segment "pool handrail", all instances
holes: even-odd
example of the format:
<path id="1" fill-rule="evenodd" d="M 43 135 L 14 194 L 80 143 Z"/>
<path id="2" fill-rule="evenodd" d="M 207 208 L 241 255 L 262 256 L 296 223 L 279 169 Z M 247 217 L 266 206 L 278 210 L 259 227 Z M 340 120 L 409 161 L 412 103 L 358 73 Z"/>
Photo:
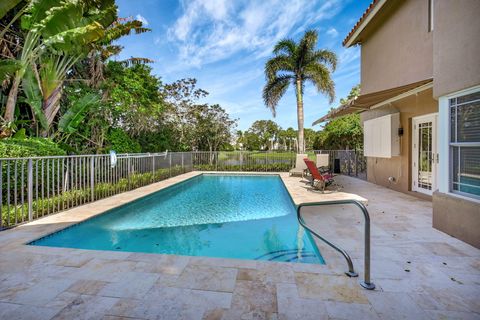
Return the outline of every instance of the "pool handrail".
<path id="1" fill-rule="evenodd" d="M 316 237 L 324 242 L 343 255 L 347 262 L 348 266 L 348 271 L 344 273 L 350 277 L 356 277 L 359 275 L 355 272 L 352 260 L 347 252 L 343 249 L 324 238 L 307 226 L 301 214 L 301 208 L 306 207 L 310 207 L 332 205 L 336 205 L 355 204 L 362 212 L 365 220 L 364 243 L 364 280 L 359 283 L 365 289 L 371 290 L 375 289 L 375 285 L 370 278 L 370 217 L 366 206 L 360 201 L 352 199 L 346 199 L 344 200 L 335 200 L 316 202 L 301 203 L 297 205 L 297 217 L 299 224 Z"/>

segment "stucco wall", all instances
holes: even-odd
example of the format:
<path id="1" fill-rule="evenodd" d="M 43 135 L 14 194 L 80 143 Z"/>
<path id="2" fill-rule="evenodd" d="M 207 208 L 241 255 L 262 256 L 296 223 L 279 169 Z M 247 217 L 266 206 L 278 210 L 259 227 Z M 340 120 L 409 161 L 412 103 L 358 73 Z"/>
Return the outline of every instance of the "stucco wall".
<path id="1" fill-rule="evenodd" d="M 480 204 L 476 202 L 463 199 L 443 193 L 435 192 L 433 195 L 433 227 L 442 231 L 474 246 L 480 249 Z"/>
<path id="2" fill-rule="evenodd" d="M 391 113 L 400 112 L 400 121 L 404 131 L 401 141 L 400 156 L 389 158 L 379 158 L 367 157 L 367 177 L 368 181 L 402 192 L 408 192 L 411 188 L 411 175 L 412 133 L 412 117 L 438 112 L 438 102 L 432 98 L 432 89 L 430 89 L 394 102 L 389 105 L 362 113 L 361 116 L 362 123 L 367 120 Z M 391 175 L 397 181 L 391 184 L 388 179 Z"/>
<path id="3" fill-rule="evenodd" d="M 374 18 L 363 32 L 361 51 L 361 76 L 362 94 L 369 93 L 399 86 L 431 78 L 433 74 L 433 63 L 432 59 L 433 41 L 432 33 L 428 31 L 428 0 L 409 0 L 407 1 L 395 1 L 387 2 L 386 7 L 380 16 Z"/>
<path id="4" fill-rule="evenodd" d="M 435 98 L 480 84 L 480 0 L 436 0 L 434 8 L 434 29 L 433 33 L 434 41 L 433 54 L 434 94 Z"/>

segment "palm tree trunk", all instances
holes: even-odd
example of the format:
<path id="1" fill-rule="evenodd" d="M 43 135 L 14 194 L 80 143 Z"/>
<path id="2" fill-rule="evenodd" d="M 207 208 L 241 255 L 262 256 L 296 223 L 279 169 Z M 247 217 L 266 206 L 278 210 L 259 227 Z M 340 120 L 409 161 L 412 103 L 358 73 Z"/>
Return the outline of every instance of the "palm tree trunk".
<path id="1" fill-rule="evenodd" d="M 9 93 L 6 105 L 6 107 L 4 119 L 6 122 L 12 122 L 14 119 L 14 114 L 17 98 L 21 77 L 16 75 L 15 75 L 13 83 Z"/>
<path id="2" fill-rule="evenodd" d="M 52 124 L 55 117 L 60 107 L 60 100 L 62 93 L 62 85 L 59 85 L 50 95 L 43 103 L 43 109 L 45 116 L 47 120 L 47 129 L 42 130 L 42 136 L 47 136 L 48 132 L 49 129 Z"/>
<path id="3" fill-rule="evenodd" d="M 302 81 L 299 77 L 296 80 L 296 91 L 297 109 L 298 131 L 298 153 L 302 153 L 305 151 L 304 142 L 304 117 L 303 102 L 302 85 Z"/>

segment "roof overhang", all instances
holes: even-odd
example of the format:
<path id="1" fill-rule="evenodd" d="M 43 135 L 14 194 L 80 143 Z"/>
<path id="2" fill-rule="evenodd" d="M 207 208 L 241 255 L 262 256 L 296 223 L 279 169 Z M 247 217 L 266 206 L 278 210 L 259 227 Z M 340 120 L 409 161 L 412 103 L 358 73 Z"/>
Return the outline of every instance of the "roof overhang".
<path id="1" fill-rule="evenodd" d="M 323 122 L 349 114 L 362 112 L 368 110 L 374 109 L 393 102 L 433 87 L 433 79 L 427 79 L 406 85 L 366 94 L 361 95 L 349 101 L 349 102 L 331 110 L 328 114 L 315 121 L 312 126 Z"/>
<path id="2" fill-rule="evenodd" d="M 362 16 L 357 22 L 349 33 L 343 41 L 343 46 L 348 47 L 358 43 L 358 38 L 361 33 L 369 23 L 380 10 L 387 1 L 388 0 L 373 0 L 372 2 Z"/>

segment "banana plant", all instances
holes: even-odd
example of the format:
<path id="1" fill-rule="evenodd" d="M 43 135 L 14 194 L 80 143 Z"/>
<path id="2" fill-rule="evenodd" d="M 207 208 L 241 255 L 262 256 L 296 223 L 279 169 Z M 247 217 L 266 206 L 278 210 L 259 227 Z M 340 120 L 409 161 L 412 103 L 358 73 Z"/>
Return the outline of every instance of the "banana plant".
<path id="1" fill-rule="evenodd" d="M 92 93 L 88 93 L 83 96 L 74 102 L 69 107 L 67 111 L 60 119 L 58 125 L 59 131 L 67 134 L 71 134 L 77 131 L 79 126 L 82 122 L 86 116 L 87 111 L 92 107 L 100 102 L 100 97 L 96 94 Z"/>
<path id="2" fill-rule="evenodd" d="M 22 0 L 4 0 L 0 1 L 0 19 L 2 19 L 7 13 L 9 11 L 19 4 Z"/>
<path id="3" fill-rule="evenodd" d="M 13 122 L 15 108 L 19 87 L 28 67 L 40 63 L 40 75 L 36 78 L 40 84 L 42 96 L 42 108 L 46 116 L 47 127 L 51 125 L 57 112 L 63 84 L 67 72 L 78 59 L 88 52 L 91 45 L 102 38 L 105 34 L 106 28 L 116 20 L 116 7 L 113 0 L 99 0 L 95 1 L 77 0 L 32 0 L 26 9 L 21 22 L 22 28 L 28 30 L 20 57 L 16 62 L 19 66 L 15 73 L 7 101 L 4 122 Z M 47 63 L 42 66 L 41 61 Z"/>

